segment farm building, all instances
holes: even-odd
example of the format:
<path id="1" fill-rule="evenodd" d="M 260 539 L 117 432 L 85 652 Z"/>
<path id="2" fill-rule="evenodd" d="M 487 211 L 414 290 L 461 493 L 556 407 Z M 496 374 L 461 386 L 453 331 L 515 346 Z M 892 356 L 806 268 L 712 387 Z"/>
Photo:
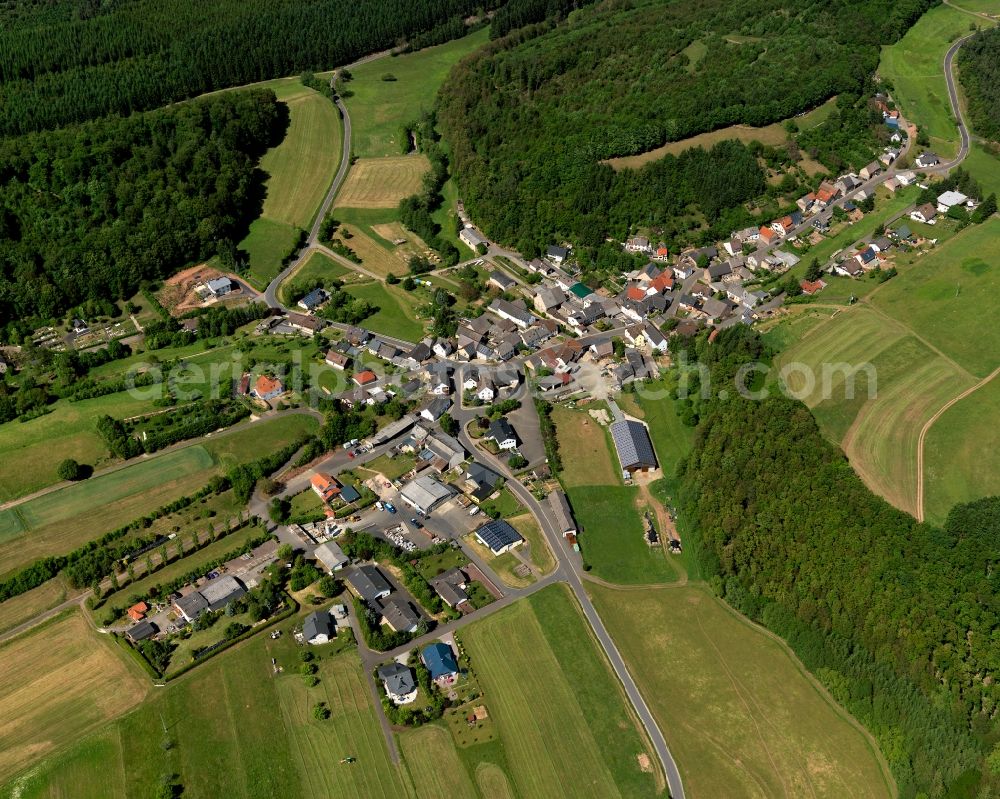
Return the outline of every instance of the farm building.
<path id="1" fill-rule="evenodd" d="M 479 542 L 490 549 L 494 555 L 500 555 L 523 543 L 524 539 L 508 522 L 502 519 L 497 519 L 486 523 L 475 531 L 475 535 Z"/>
<path id="2" fill-rule="evenodd" d="M 330 572 L 338 571 L 350 563 L 349 559 L 338 544 L 333 541 L 329 541 L 318 546 L 314 552 L 316 559 L 320 563 Z"/>
<path id="3" fill-rule="evenodd" d="M 548 496 L 548 501 L 559 532 L 564 535 L 577 534 L 577 527 L 572 514 L 566 495 L 561 491 L 557 490 L 551 492 Z"/>
<path id="4" fill-rule="evenodd" d="M 420 656 L 422 661 L 430 673 L 430 677 L 434 680 L 444 677 L 450 677 L 458 673 L 458 665 L 452 647 L 442 642 L 436 642 L 423 649 Z"/>
<path id="5" fill-rule="evenodd" d="M 437 506 L 452 496 L 452 489 L 448 486 L 441 483 L 429 475 L 425 475 L 411 481 L 400 491 L 400 498 L 408 505 L 420 513 L 428 514 Z"/>
<path id="6" fill-rule="evenodd" d="M 481 245 L 488 246 L 488 242 L 473 226 L 466 226 L 459 234 L 459 238 L 472 249 L 475 250 Z"/>
<path id="7" fill-rule="evenodd" d="M 386 694 L 394 704 L 401 705 L 413 702 L 417 695 L 417 684 L 412 670 L 403 664 L 394 661 L 377 669 L 377 675 L 382 681 Z"/>
<path id="8" fill-rule="evenodd" d="M 325 644 L 337 636 L 335 625 L 328 611 L 317 611 L 307 615 L 303 622 L 303 637 L 306 642 L 313 645 Z"/>
<path id="9" fill-rule="evenodd" d="M 246 594 L 246 588 L 240 580 L 231 575 L 223 575 L 203 586 L 200 591 L 205 600 L 210 611 L 216 611 L 222 609 L 231 602 L 240 598 Z"/>
<path id="10" fill-rule="evenodd" d="M 406 632 L 411 633 L 416 632 L 420 619 L 419 615 L 408 602 L 391 599 L 383 604 L 381 623 L 386 625 L 396 632 Z"/>
<path id="11" fill-rule="evenodd" d="M 346 580 L 349 586 L 357 596 L 366 602 L 371 603 L 388 596 L 392 590 L 392 586 L 375 566 L 369 565 L 363 565 L 347 576 Z"/>
<path id="12" fill-rule="evenodd" d="M 622 471 L 629 473 L 640 471 L 651 471 L 657 467 L 657 461 L 647 429 L 642 423 L 628 419 L 615 422 L 611 425 L 610 430 L 615 446 Z"/>

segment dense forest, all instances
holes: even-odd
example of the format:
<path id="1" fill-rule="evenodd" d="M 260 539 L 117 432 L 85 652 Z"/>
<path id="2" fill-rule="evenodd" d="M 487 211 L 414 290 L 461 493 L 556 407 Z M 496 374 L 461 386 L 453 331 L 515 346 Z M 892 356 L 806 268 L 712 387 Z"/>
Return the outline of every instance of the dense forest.
<path id="1" fill-rule="evenodd" d="M 287 124 L 287 110 L 269 90 L 224 95 L 125 118 L 112 117 L 75 126 L 0 141 L 0 298 L 0 324 L 16 317 L 51 317 L 90 298 L 124 299 L 134 294 L 142 281 L 163 277 L 189 262 L 210 257 L 223 239 L 239 240 L 246 223 L 257 213 L 262 196 L 261 174 L 257 168 L 260 156 L 282 137 Z"/>
<path id="2" fill-rule="evenodd" d="M 968 108 L 975 131 L 985 138 L 1000 142 L 1000 29 L 994 28 L 979 33 L 962 45 L 958 53 L 960 79 L 968 100 Z"/>
<path id="3" fill-rule="evenodd" d="M 117 113 L 147 110 L 213 90 L 311 70 L 330 69 L 370 53 L 407 43 L 421 47 L 456 37 L 466 30 L 461 19 L 498 4 L 489 0 L 381 0 L 377 3 L 351 0 L 219 0 L 209 3 L 186 0 L 132 0 L 128 2 L 53 0 L 49 3 L 0 5 L 0 135 L 18 134 Z"/>
<path id="4" fill-rule="evenodd" d="M 837 94 L 859 95 L 877 66 L 880 45 L 897 39 L 935 0 L 873 0 L 863 3 L 833 3 L 809 0 L 790 9 L 785 0 L 706 0 L 697 4 L 656 0 L 606 1 L 576 9 L 558 24 L 549 19 L 510 31 L 459 65 L 451 74 L 441 93 L 440 116 L 467 207 L 489 236 L 531 254 L 553 237 L 573 240 L 626 235 L 627 225 L 663 212 L 624 191 L 614 200 L 596 201 L 606 186 L 634 180 L 600 163 L 602 159 L 645 152 L 666 142 L 737 123 L 762 125 L 795 116 Z M 746 176 L 737 168 L 730 202 L 744 192 Z M 525 20 L 546 3 L 523 2 Z M 556 12 L 568 4 L 553 2 Z"/>
<path id="5" fill-rule="evenodd" d="M 738 398 L 703 402 L 694 450 L 680 468 L 681 506 L 692 545 L 707 577 L 728 602 L 784 637 L 814 674 L 876 737 L 906 798 L 922 791 L 930 796 L 971 797 L 993 795 L 1000 784 L 1000 749 L 990 752 L 997 739 L 998 690 L 1000 605 L 996 588 L 1000 526 L 1000 497 L 955 507 L 942 529 L 919 523 L 867 490 L 839 449 L 825 441 L 807 407 L 784 397 L 753 401 Z M 713 393 L 734 375 L 740 363 L 756 360 L 763 350 L 755 332 L 733 327 L 721 333 L 712 345 L 702 339 L 691 349 L 712 374 Z"/>

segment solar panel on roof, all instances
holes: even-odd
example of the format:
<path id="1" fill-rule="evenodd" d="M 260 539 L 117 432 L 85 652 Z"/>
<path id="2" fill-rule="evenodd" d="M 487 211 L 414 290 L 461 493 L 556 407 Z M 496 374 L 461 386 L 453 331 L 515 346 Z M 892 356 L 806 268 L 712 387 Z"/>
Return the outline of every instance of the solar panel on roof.
<path id="1" fill-rule="evenodd" d="M 502 519 L 497 519 L 486 523 L 477 530 L 477 534 L 491 550 L 497 551 L 522 540 L 522 536 L 508 523 Z"/>

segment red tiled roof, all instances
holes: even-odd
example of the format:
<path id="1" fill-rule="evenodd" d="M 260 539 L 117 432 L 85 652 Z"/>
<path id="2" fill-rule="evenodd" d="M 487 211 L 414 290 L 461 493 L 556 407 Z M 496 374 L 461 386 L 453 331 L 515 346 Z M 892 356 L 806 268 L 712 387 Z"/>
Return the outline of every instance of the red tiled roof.
<path id="1" fill-rule="evenodd" d="M 644 299 L 646 295 L 645 291 L 641 287 L 633 285 L 634 286 L 629 286 L 626 293 L 628 298 L 634 301 L 640 301 Z"/>
<path id="2" fill-rule="evenodd" d="M 377 381 L 377 376 L 370 370 L 365 370 L 355 374 L 353 380 L 359 385 L 364 385 Z"/>
<path id="3" fill-rule="evenodd" d="M 662 292 L 671 289 L 675 283 L 672 275 L 668 273 L 663 273 L 653 280 L 651 283 L 652 288 L 658 292 Z"/>
<path id="4" fill-rule="evenodd" d="M 264 396 L 276 391 L 281 391 L 283 388 L 281 381 L 276 378 L 273 378 L 266 375 L 260 375 L 257 379 L 255 385 L 255 390 L 258 396 Z"/>
<path id="5" fill-rule="evenodd" d="M 812 295 L 825 288 L 826 284 L 823 280 L 810 281 L 804 280 L 800 280 L 800 286 L 805 294 Z"/>

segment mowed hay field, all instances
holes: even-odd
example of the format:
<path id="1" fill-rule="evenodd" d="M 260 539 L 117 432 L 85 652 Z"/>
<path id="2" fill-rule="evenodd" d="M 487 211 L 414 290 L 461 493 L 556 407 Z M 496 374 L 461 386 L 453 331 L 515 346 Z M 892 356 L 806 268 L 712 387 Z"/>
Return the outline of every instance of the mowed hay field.
<path id="1" fill-rule="evenodd" d="M 400 139 L 401 127 L 418 119 L 422 113 L 432 110 L 436 94 L 451 68 L 464 56 L 488 42 L 488 31 L 484 29 L 463 38 L 413 53 L 370 61 L 352 68 L 352 79 L 345 85 L 352 95 L 345 100 L 352 122 L 352 151 L 361 158 L 400 155 L 404 143 Z M 394 80 L 382 80 L 386 76 L 392 76 Z"/>
<path id="2" fill-rule="evenodd" d="M 148 690 L 148 681 L 113 650 L 113 642 L 94 633 L 78 612 L 70 612 L 4 644 L 0 649 L 0 660 L 4 665 L 4 678 L 0 683 L 0 780 L 9 779 L 15 772 L 52 751 L 76 740 L 105 722 L 122 714 L 138 703 Z"/>
<path id="3" fill-rule="evenodd" d="M 958 132 L 950 106 L 943 66 L 944 55 L 956 38 L 969 32 L 970 22 L 986 27 L 990 22 L 972 16 L 948 5 L 941 5 L 928 10 L 907 33 L 895 44 L 883 48 L 878 72 L 890 79 L 894 85 L 893 96 L 907 120 L 915 124 L 930 136 L 932 149 L 944 156 L 954 156 L 958 149 Z"/>
<path id="4" fill-rule="evenodd" d="M 0 634 L 11 629 L 62 603 L 66 598 L 67 594 L 66 587 L 58 576 L 29 591 L 0 603 Z"/>
<path id="5" fill-rule="evenodd" d="M 856 471 L 871 489 L 905 511 L 916 513 L 917 479 L 917 444 L 921 427 L 949 399 L 972 384 L 972 379 L 907 331 L 902 325 L 867 306 L 856 306 L 805 331 L 800 341 L 783 352 L 774 363 L 788 389 L 811 408 L 823 433 L 831 441 L 843 447 Z"/>
<path id="6" fill-rule="evenodd" d="M 726 798 L 776 796 L 807 797 L 893 797 L 888 771 L 867 734 L 810 677 L 782 643 L 734 614 L 702 586 L 624 591 L 588 585 L 588 589 L 676 758 L 688 795 Z"/>
<path id="7" fill-rule="evenodd" d="M 643 537 L 643 523 L 637 504 L 639 492 L 637 487 L 622 485 L 616 457 L 609 442 L 606 429 L 586 412 L 558 406 L 553 410 L 563 467 L 560 477 L 581 530 L 579 541 L 583 556 L 595 576 L 613 583 L 632 584 L 667 582 L 677 579 L 677 573 L 661 549 L 647 546 Z"/>
<path id="8" fill-rule="evenodd" d="M 925 441 L 925 484 L 924 509 L 926 521 L 941 524 L 953 505 L 1000 493 L 1000 375 L 947 410 L 930 428 Z"/>
<path id="9" fill-rule="evenodd" d="M 175 774 L 190 799 L 212 799 L 223 796 L 235 799 L 311 799 L 413 796 L 412 788 L 389 758 L 357 656 L 353 652 L 331 657 L 318 648 L 320 684 L 307 689 L 299 672 L 299 651 L 288 629 L 277 642 L 261 635 L 206 663 L 182 679 L 154 692 L 138 709 L 65 751 L 42 761 L 0 790 L 0 797 L 30 799 L 56 796 L 86 799 L 110 799 L 153 796 L 163 774 Z M 332 717 L 324 722 L 313 719 L 312 708 L 318 701 L 327 701 Z M 161 746 L 165 724 L 173 746 L 166 750 Z M 285 669 L 281 675 L 273 674 L 271 657 Z M 337 761 L 351 754 L 358 760 L 346 766 Z M 67 682 L 81 679 L 75 673 Z"/>
<path id="10" fill-rule="evenodd" d="M 438 725 L 428 725 L 413 731 L 405 732 L 399 736 L 400 747 L 408 773 L 419 796 L 424 797 L 447 797 L 451 799 L 476 799 L 479 795 L 458 755 L 450 732 Z"/>
<path id="11" fill-rule="evenodd" d="M 642 772 L 638 756 L 645 754 L 656 764 L 656 759 L 631 714 L 624 693 L 593 638 L 567 588 L 560 584 L 546 589 L 470 626 L 460 637 L 483 689 L 491 719 L 495 720 L 506 759 L 512 765 L 510 777 L 521 797 L 570 796 L 600 799 L 662 795 L 662 774 Z"/>
<path id="12" fill-rule="evenodd" d="M 1000 218 L 995 216 L 984 223 L 966 228 L 937 249 L 928 254 L 872 295 L 871 303 L 907 326 L 976 377 L 985 377 L 1000 364 L 1000 325 L 995 324 L 997 296 L 1000 291 L 1000 250 L 996 246 L 1000 231 Z"/>
<path id="13" fill-rule="evenodd" d="M 351 167 L 347 177 L 337 196 L 336 205 L 340 206 L 367 209 L 372 208 L 396 208 L 401 200 L 421 191 L 423 177 L 431 167 L 425 155 L 414 154 L 403 156 L 358 159 Z"/>
<path id="14" fill-rule="evenodd" d="M 311 89 L 301 86 L 298 90 L 281 98 L 289 110 L 289 127 L 283 141 L 263 155 L 260 166 L 269 176 L 266 182 L 266 194 L 262 214 L 266 218 L 301 228 L 309 226 L 339 166 L 342 154 L 342 133 L 339 115 L 335 106 L 330 100 Z"/>
<path id="15" fill-rule="evenodd" d="M 413 297 L 397 286 L 389 286 L 380 282 L 373 282 L 365 284 L 347 287 L 346 291 L 354 297 L 363 298 L 378 306 L 380 310 L 363 321 L 364 327 L 375 332 L 414 342 L 420 341 L 424 334 L 424 324 L 417 319 L 415 311 L 416 301 Z"/>

